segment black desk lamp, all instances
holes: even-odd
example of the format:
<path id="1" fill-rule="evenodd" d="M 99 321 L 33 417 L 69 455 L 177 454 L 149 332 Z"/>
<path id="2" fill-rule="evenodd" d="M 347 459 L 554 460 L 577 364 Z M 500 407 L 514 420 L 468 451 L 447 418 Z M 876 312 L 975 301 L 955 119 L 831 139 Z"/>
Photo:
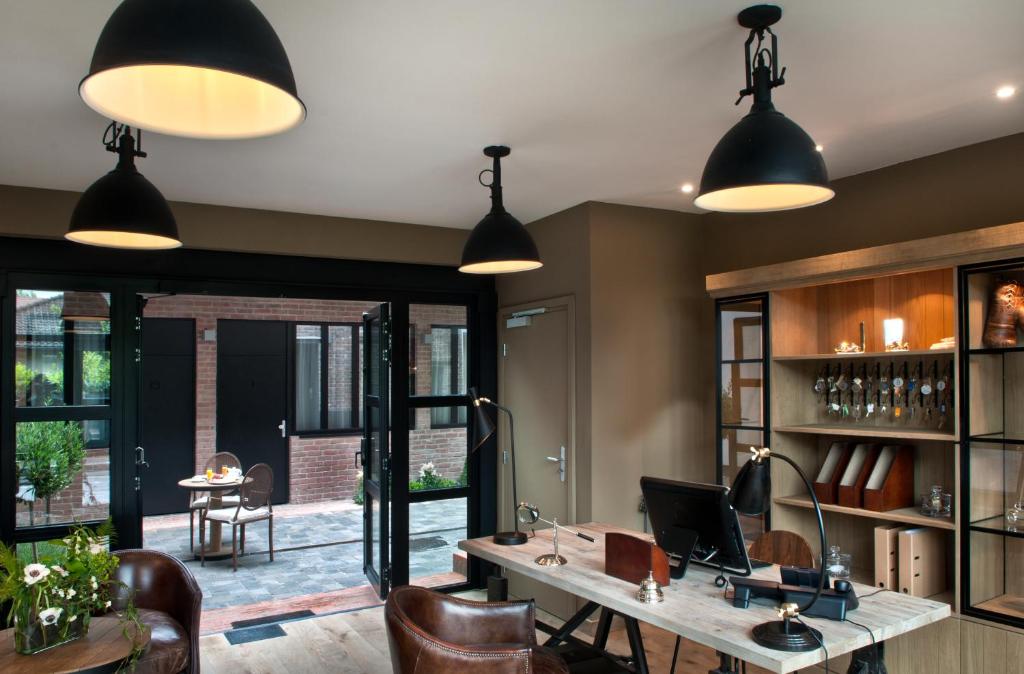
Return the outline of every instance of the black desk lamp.
<path id="1" fill-rule="evenodd" d="M 527 542 L 527 534 L 519 531 L 516 510 L 519 504 L 517 494 L 515 457 L 514 450 L 514 428 L 513 415 L 509 409 L 497 404 L 485 397 L 479 397 L 475 388 L 471 387 L 469 391 L 469 396 L 474 407 L 475 418 L 474 429 L 474 442 L 471 451 L 476 451 L 495 431 L 495 424 L 484 411 L 484 404 L 489 405 L 506 413 L 509 419 L 510 452 L 512 479 L 514 531 L 496 533 L 493 537 L 493 542 L 500 545 L 521 545 Z"/>
<path id="2" fill-rule="evenodd" d="M 729 495 L 730 502 L 738 512 L 752 516 L 760 515 L 769 510 L 771 502 L 771 483 L 769 458 L 781 459 L 793 467 L 803 481 L 812 501 L 819 529 L 821 552 L 819 585 L 814 595 L 804 607 L 794 604 L 784 604 L 778 609 L 781 620 L 762 623 L 753 628 L 753 638 L 756 643 L 770 649 L 795 652 L 814 650 L 822 646 L 822 637 L 820 632 L 794 619 L 812 607 L 820 596 L 826 579 L 825 558 L 827 544 L 821 508 L 810 482 L 798 465 L 791 459 L 766 447 L 759 449 L 752 447 L 753 457 L 740 469 Z"/>

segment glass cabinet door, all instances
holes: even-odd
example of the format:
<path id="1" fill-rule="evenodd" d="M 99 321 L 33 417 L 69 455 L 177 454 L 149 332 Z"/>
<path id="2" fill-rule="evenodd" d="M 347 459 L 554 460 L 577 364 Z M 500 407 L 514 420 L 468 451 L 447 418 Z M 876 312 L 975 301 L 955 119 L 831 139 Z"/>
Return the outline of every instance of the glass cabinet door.
<path id="1" fill-rule="evenodd" d="M 768 445 L 768 404 L 766 395 L 769 351 L 767 334 L 768 319 L 767 295 L 756 295 L 716 300 L 716 333 L 718 362 L 716 370 L 717 415 L 718 479 L 720 484 L 730 485 L 743 464 L 750 456 L 749 447 L 754 446 L 760 447 Z M 741 516 L 745 537 L 755 537 L 766 529 L 763 517 L 752 518 Z"/>
<path id="2" fill-rule="evenodd" d="M 960 271 L 960 286 L 962 329 L 961 371 L 966 394 L 961 416 L 962 452 L 962 515 L 968 521 L 968 534 L 961 537 L 962 612 L 1009 624 L 1024 625 L 1024 261 L 963 267 Z"/>

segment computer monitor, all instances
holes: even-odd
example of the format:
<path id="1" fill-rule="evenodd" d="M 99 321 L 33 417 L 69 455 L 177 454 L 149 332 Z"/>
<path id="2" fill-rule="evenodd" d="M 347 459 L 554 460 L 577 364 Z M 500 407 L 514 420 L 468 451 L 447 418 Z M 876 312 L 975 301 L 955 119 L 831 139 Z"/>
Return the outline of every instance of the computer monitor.
<path id="1" fill-rule="evenodd" d="M 657 544 L 669 554 L 683 558 L 684 570 L 687 562 L 707 566 L 737 575 L 750 575 L 751 567 L 738 517 L 728 500 L 729 487 L 701 483 L 674 481 L 650 477 L 641 477 L 641 488 Z"/>

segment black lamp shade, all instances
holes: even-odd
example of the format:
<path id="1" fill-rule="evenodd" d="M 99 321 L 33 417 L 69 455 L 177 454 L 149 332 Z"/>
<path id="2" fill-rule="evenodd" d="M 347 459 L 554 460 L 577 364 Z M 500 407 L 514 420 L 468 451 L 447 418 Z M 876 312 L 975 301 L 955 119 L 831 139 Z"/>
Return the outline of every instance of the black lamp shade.
<path id="1" fill-rule="evenodd" d="M 181 246 L 176 222 L 168 204 L 158 189 L 132 166 L 119 166 L 92 184 L 82 195 L 73 212 L 66 238 L 75 242 L 105 247 L 135 249 L 169 249 Z"/>
<path id="2" fill-rule="evenodd" d="M 514 217 L 505 210 L 492 210 L 473 229 L 465 245 L 459 271 L 466 273 L 484 274 L 507 273 L 531 270 L 543 266 L 535 243 L 526 228 Z"/>
<path id="3" fill-rule="evenodd" d="M 81 82 L 78 90 L 85 103 L 102 115 L 133 127 L 174 135 L 201 138 L 245 138 L 276 134 L 302 123 L 307 110 L 298 96 L 290 61 L 273 27 L 250 0 L 123 0 L 105 24 L 96 45 L 88 75 Z"/>
<path id="4" fill-rule="evenodd" d="M 736 511 L 745 515 L 756 516 L 768 511 L 770 507 L 771 491 L 770 464 L 768 460 L 751 459 L 741 468 L 734 481 L 729 494 L 729 500 Z"/>
<path id="5" fill-rule="evenodd" d="M 711 153 L 702 176 L 700 193 L 693 203 L 707 210 L 729 212 L 760 212 L 792 209 L 823 203 L 833 197 L 824 160 L 814 141 L 802 128 L 769 105 L 766 109 L 755 109 L 745 116 L 724 135 Z"/>
<path id="6" fill-rule="evenodd" d="M 495 431 L 495 424 L 487 414 L 484 409 L 484 404 L 479 402 L 477 392 L 475 388 L 469 388 L 469 395 L 473 405 L 474 415 L 472 451 L 476 451 L 492 436 Z"/>

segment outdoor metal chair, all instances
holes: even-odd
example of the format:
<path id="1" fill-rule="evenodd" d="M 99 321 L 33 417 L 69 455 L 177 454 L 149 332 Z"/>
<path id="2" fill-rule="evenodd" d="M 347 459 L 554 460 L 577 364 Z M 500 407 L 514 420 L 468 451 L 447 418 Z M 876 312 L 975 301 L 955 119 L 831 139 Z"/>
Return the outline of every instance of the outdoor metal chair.
<path id="1" fill-rule="evenodd" d="M 245 534 L 246 525 L 258 521 L 267 520 L 270 561 L 274 562 L 273 537 L 273 516 L 271 499 L 273 488 L 273 472 L 269 465 L 262 463 L 253 466 L 246 472 L 240 487 L 240 501 L 237 507 L 203 511 L 200 516 L 201 565 L 205 567 L 205 529 L 207 519 L 232 525 L 232 556 L 233 570 L 237 572 L 237 558 L 240 549 L 244 554 Z M 237 545 L 237 531 L 241 527 L 241 546 Z"/>
<path id="2" fill-rule="evenodd" d="M 197 511 L 201 513 L 209 507 L 209 492 L 191 492 L 189 507 L 190 523 L 190 550 L 194 550 L 194 518 Z M 210 468 L 216 472 L 225 465 L 231 468 L 237 468 L 241 471 L 241 463 L 237 456 L 229 452 L 217 452 L 206 462 L 203 473 Z M 226 507 L 237 506 L 239 502 L 239 496 L 234 491 L 222 496 L 222 506 Z"/>

